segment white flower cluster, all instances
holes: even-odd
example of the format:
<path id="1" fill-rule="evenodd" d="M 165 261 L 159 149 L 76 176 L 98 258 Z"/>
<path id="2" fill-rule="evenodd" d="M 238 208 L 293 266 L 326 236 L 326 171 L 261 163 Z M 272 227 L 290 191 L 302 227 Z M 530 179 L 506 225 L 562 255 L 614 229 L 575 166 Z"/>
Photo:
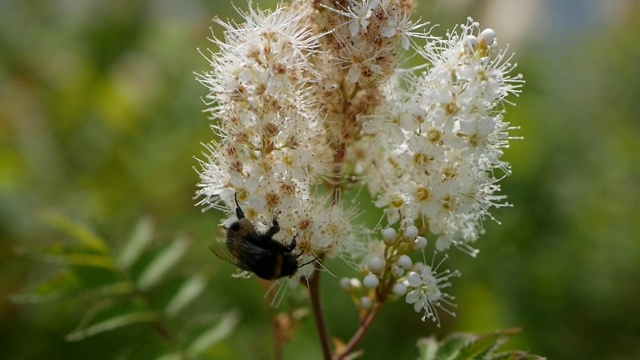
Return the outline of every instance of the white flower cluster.
<path id="1" fill-rule="evenodd" d="M 424 316 L 438 322 L 437 307 L 451 313 L 453 298 L 444 292 L 458 271 L 438 270 L 441 266 L 426 265 L 427 237 L 436 236 L 434 252 L 441 253 L 454 246 L 474 255 L 477 251 L 471 245 L 483 231 L 482 224 L 491 207 L 504 205 L 497 181 L 510 173 L 509 165 L 499 160 L 510 139 L 502 108 L 509 94 L 519 94 L 522 79 L 508 75 L 515 67 L 497 46 L 495 33 L 470 20 L 441 39 L 419 31 L 425 24 L 408 20 L 415 0 L 298 0 L 269 12 L 252 8 L 242 13 L 243 24 L 215 21 L 224 28 L 224 39 L 212 38 L 219 49 L 207 55 L 212 70 L 197 76 L 210 92 L 206 99 L 218 139 L 207 145 L 206 159 L 201 161 L 199 204 L 234 214 L 236 196 L 249 220 L 269 224 L 276 213 L 283 231 L 279 235 L 290 238 L 297 233 L 296 253 L 303 254 L 300 262 L 338 256 L 363 270 L 363 280 L 347 279 L 341 282 L 362 309 L 370 309 L 392 298 L 402 297 Z M 377 207 L 383 209 L 380 224 L 373 229 L 363 229 L 352 221 L 361 210 L 353 201 L 348 209 L 343 209 L 343 188 L 354 179 L 367 185 Z M 410 70 L 399 70 L 403 53 L 413 49 L 426 65 Z M 302 268 L 297 276 L 308 276 L 313 266 Z M 379 240 L 370 235 L 382 231 Z"/>
<path id="2" fill-rule="evenodd" d="M 504 58 L 504 52 L 498 52 L 494 32 L 488 28 L 477 36 L 478 24 L 470 21 L 462 27 L 462 34 L 449 33 L 446 39 L 433 38 L 419 53 L 430 63 L 429 69 L 418 76 L 406 73 L 401 80 L 408 85 L 406 90 L 398 86 L 388 86 L 385 101 L 379 112 L 369 116 L 363 128 L 372 138 L 362 139 L 366 147 L 377 149 L 370 157 L 362 159 L 361 169 L 371 192 L 379 195 L 376 205 L 386 209 L 387 220 L 392 224 L 401 219 L 419 220 L 430 232 L 439 236 L 436 245 L 438 251 L 445 251 L 452 243 L 475 255 L 476 251 L 468 245 L 478 238 L 483 220 L 489 213 L 490 207 L 502 205 L 503 196 L 497 195 L 499 177 L 510 173 L 509 165 L 500 160 L 502 149 L 508 146 L 508 124 L 503 121 L 503 112 L 496 109 L 510 93 L 518 94 L 521 81 L 519 77 L 509 78 L 508 74 L 513 67 Z"/>
<path id="3" fill-rule="evenodd" d="M 219 47 L 219 52 L 210 52 L 211 71 L 198 75 L 198 80 L 210 90 L 206 100 L 211 117 L 220 121 L 212 127 L 220 140 L 207 144 L 207 159 L 201 162 L 199 204 L 234 214 L 235 196 L 240 201 L 249 220 L 269 224 L 276 213 L 284 232 L 278 235 L 290 238 L 297 233 L 298 249 L 310 260 L 315 254 L 340 255 L 351 258 L 352 242 L 342 242 L 349 237 L 357 237 L 358 231 L 351 223 L 354 211 L 343 211 L 339 206 L 327 206 L 328 201 L 313 195 L 313 190 L 331 170 L 330 151 L 327 146 L 319 104 L 312 95 L 314 89 L 310 85 L 318 82 L 320 76 L 309 59 L 318 51 L 318 36 L 313 33 L 310 21 L 312 10 L 309 6 L 280 6 L 273 11 L 262 11 L 252 8 L 247 12 L 240 12 L 245 22 L 241 25 L 215 20 L 225 28 L 224 41 L 214 37 L 212 41 Z"/>
<path id="4" fill-rule="evenodd" d="M 331 31 L 332 37 L 325 37 L 326 43 L 325 50 L 338 62 L 338 66 L 346 70 L 346 80 L 362 87 L 374 86 L 390 77 L 397 68 L 399 63 L 402 59 L 398 56 L 403 50 L 408 50 L 412 42 L 412 37 L 424 37 L 423 33 L 417 31 L 427 24 L 421 23 L 414 24 L 409 18 L 411 2 L 384 0 L 377 0 L 361 1 L 349 0 L 346 7 L 339 2 L 335 4 L 321 5 L 329 11 L 321 14 L 319 22 L 323 29 Z"/>

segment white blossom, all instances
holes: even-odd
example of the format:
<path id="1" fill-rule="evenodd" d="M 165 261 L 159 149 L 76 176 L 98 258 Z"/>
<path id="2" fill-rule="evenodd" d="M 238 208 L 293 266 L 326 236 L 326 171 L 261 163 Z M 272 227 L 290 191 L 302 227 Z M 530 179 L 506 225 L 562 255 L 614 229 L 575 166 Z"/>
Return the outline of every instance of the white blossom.
<path id="1" fill-rule="evenodd" d="M 205 210 L 213 208 L 228 213 L 227 222 L 234 220 L 237 199 L 246 216 L 260 230 L 270 227 L 276 215 L 281 230 L 273 237 L 277 240 L 297 239 L 294 252 L 300 264 L 318 261 L 314 266 L 302 266 L 288 283 L 293 286 L 325 264 L 324 259 L 338 258 L 360 272 L 361 279 L 344 277 L 339 284 L 362 309 L 369 309 L 391 299 L 403 298 L 420 314 L 439 323 L 438 309 L 452 314 L 454 298 L 447 293 L 451 278 L 461 274 L 457 271 L 442 270 L 415 260 L 429 252 L 444 253 L 455 247 L 475 256 L 478 252 L 474 247 L 493 208 L 506 205 L 498 182 L 512 171 L 501 155 L 509 145 L 511 128 L 504 118 L 509 96 L 519 95 L 523 79 L 512 73 L 515 67 L 505 49 L 499 49 L 495 30 L 483 29 L 471 19 L 440 37 L 429 34 L 423 21 L 411 21 L 412 0 L 382 0 L 310 1 L 294 0 L 289 6 L 282 3 L 273 10 L 262 10 L 252 5 L 245 11 L 238 10 L 244 21 L 239 23 L 214 20 L 224 31 L 223 37 L 210 39 L 218 49 L 204 54 L 211 68 L 196 77 L 209 91 L 205 99 L 216 140 L 207 144 L 200 163 L 197 201 Z M 370 191 L 372 204 L 361 204 L 350 190 L 352 186 Z M 424 63 L 411 69 L 401 69 L 407 51 Z M 362 225 L 359 214 L 378 220 L 376 225 Z"/>

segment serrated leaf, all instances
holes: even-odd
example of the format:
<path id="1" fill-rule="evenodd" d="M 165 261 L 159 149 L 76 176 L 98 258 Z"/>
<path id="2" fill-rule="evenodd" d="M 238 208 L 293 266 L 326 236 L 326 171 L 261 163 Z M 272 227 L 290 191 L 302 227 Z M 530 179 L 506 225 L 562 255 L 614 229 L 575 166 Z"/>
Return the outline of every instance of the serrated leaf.
<path id="1" fill-rule="evenodd" d="M 185 281 L 180 288 L 169 302 L 165 310 L 166 315 L 170 318 L 176 315 L 192 301 L 200 295 L 205 288 L 206 284 L 206 278 L 201 274 L 195 274 Z"/>
<path id="2" fill-rule="evenodd" d="M 94 324 L 85 328 L 78 329 L 69 334 L 65 337 L 67 341 L 78 341 L 104 332 L 113 330 L 136 323 L 157 321 L 158 317 L 156 313 L 152 311 L 140 311 L 114 317 Z"/>
<path id="3" fill-rule="evenodd" d="M 210 328 L 195 338 L 193 342 L 188 346 L 187 352 L 190 356 L 194 357 L 229 336 L 233 332 L 239 321 L 240 316 L 237 311 L 230 311 L 222 316 L 220 320 Z"/>
<path id="4" fill-rule="evenodd" d="M 482 336 L 470 342 L 463 347 L 457 357 L 457 359 L 463 360 L 464 359 L 478 359 L 494 350 L 502 344 L 497 343 L 500 339 L 499 333 Z"/>
<path id="5" fill-rule="evenodd" d="M 51 212 L 45 212 L 42 216 L 44 222 L 72 236 L 76 240 L 88 248 L 105 254 L 109 253 L 109 247 L 107 243 L 84 227 L 75 223 L 69 219 L 57 213 Z"/>
<path id="6" fill-rule="evenodd" d="M 436 360 L 446 360 L 461 359 L 458 355 L 461 350 L 464 346 L 475 338 L 472 334 L 460 333 L 453 333 L 441 342 L 436 355 Z"/>
<path id="7" fill-rule="evenodd" d="M 436 355 L 439 345 L 437 341 L 433 336 L 428 338 L 423 338 L 419 339 L 417 343 L 419 354 L 418 360 L 436 360 Z"/>
<path id="8" fill-rule="evenodd" d="M 504 344 L 511 336 L 520 330 L 514 329 L 507 329 L 509 330 L 498 331 L 480 336 L 474 340 L 468 343 L 462 348 L 458 357 L 460 359 L 474 359 L 482 357 L 492 353 Z"/>
<path id="9" fill-rule="evenodd" d="M 54 301 L 63 297 L 80 289 L 80 283 L 76 275 L 71 271 L 64 271 L 40 283 L 32 290 L 23 293 L 12 295 L 10 298 L 12 302 L 25 304 L 26 303 L 40 303 Z"/>
<path id="10" fill-rule="evenodd" d="M 180 259 L 185 254 L 189 244 L 188 240 L 182 236 L 173 241 L 170 245 L 158 254 L 147 266 L 142 272 L 137 282 L 138 285 L 141 290 L 145 290 L 150 288 L 159 282 L 165 273 L 171 269 Z"/>
<path id="11" fill-rule="evenodd" d="M 434 338 L 422 339 L 417 343 L 420 355 L 419 360 L 476 360 L 480 359 L 485 360 L 547 360 L 543 357 L 534 355 L 521 351 L 510 351 L 499 353 L 495 353 L 509 338 L 520 331 L 521 329 L 516 328 L 498 331 L 488 334 L 481 335 L 464 333 L 454 333 L 441 342 L 436 344 Z M 433 349 L 437 349 L 435 357 L 427 352 L 433 352 Z"/>
<path id="12" fill-rule="evenodd" d="M 125 246 L 120 253 L 117 259 L 118 264 L 124 269 L 128 268 L 137 260 L 144 249 L 152 240 L 153 227 L 153 223 L 149 217 L 143 217 L 138 222 L 131 237 L 127 242 Z"/>

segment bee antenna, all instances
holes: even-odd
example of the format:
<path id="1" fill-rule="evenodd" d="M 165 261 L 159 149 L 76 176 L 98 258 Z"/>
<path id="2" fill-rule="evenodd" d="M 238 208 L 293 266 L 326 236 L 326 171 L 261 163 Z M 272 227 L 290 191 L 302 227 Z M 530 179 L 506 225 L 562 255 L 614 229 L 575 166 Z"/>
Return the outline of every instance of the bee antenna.
<path id="1" fill-rule="evenodd" d="M 314 259 L 311 260 L 303 264 L 298 266 L 298 268 L 301 268 L 307 265 L 316 261 L 321 260 L 316 256 L 314 254 Z M 297 257 L 301 256 L 303 254 L 299 254 Z"/>

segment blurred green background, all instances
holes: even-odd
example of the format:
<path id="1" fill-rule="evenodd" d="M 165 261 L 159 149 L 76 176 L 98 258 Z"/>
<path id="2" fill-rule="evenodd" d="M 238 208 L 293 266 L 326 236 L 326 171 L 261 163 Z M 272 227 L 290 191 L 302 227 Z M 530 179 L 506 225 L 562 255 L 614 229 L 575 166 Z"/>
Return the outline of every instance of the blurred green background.
<path id="1" fill-rule="evenodd" d="M 208 286 L 190 310 L 206 319 L 236 308 L 243 314 L 235 334 L 206 353 L 212 358 L 272 359 L 270 312 L 263 290 L 256 282 L 229 278 L 233 268 L 214 257 L 206 247 L 216 238 L 220 213 L 199 211 L 192 200 L 198 178 L 193 168 L 205 142 L 213 137 L 200 99 L 207 91 L 195 81 L 193 73 L 207 70 L 208 63 L 195 49 L 207 49 L 212 16 L 239 18 L 226 0 L 140 1 L 5 0 L 0 3 L 0 349 L 2 359 L 103 359 L 137 357 L 124 350 L 131 345 L 158 341 L 149 324 L 135 325 L 77 342 L 65 342 L 64 337 L 79 323 L 83 312 L 77 301 L 66 300 L 32 305 L 13 305 L 8 296 L 30 288 L 60 267 L 17 254 L 17 249 L 55 242 L 67 235 L 43 223 L 42 213 L 55 212 L 85 226 L 108 241 L 116 251 L 122 248 L 138 220 L 148 215 L 155 224 L 153 247 L 159 251 L 175 236 L 183 233 L 192 241 L 186 259 L 171 272 L 176 276 L 201 271 L 208 275 Z M 469 16 L 496 30 L 501 46 L 509 42 L 527 82 L 515 108 L 509 106 L 506 120 L 521 128 L 504 158 L 512 164 L 514 175 L 502 181 L 504 193 L 515 207 L 493 211 L 502 224 L 486 221 L 487 233 L 477 244 L 481 251 L 477 259 L 454 253 L 447 266 L 463 271 L 452 290 L 458 299 L 457 318 L 442 315 L 442 328 L 421 321 L 408 305 L 399 302 L 388 305 L 362 344 L 366 358 L 416 358 L 416 338 L 433 334 L 443 336 L 452 331 L 485 331 L 519 326 L 524 330 L 508 346 L 559 359 L 640 359 L 640 140 L 640 5 L 635 1 L 560 0 L 468 1 L 420 1 L 419 17 L 442 25 L 434 30 L 437 35 Z M 357 319 L 351 303 L 328 275 L 323 283 L 329 324 L 333 334 L 345 340 L 354 332 Z M 285 359 L 321 358 L 312 319 L 306 317 L 294 341 L 285 349 Z M 169 323 L 169 331 L 180 339 L 182 325 Z M 271 6 L 275 1 L 260 1 L 261 8 Z"/>

